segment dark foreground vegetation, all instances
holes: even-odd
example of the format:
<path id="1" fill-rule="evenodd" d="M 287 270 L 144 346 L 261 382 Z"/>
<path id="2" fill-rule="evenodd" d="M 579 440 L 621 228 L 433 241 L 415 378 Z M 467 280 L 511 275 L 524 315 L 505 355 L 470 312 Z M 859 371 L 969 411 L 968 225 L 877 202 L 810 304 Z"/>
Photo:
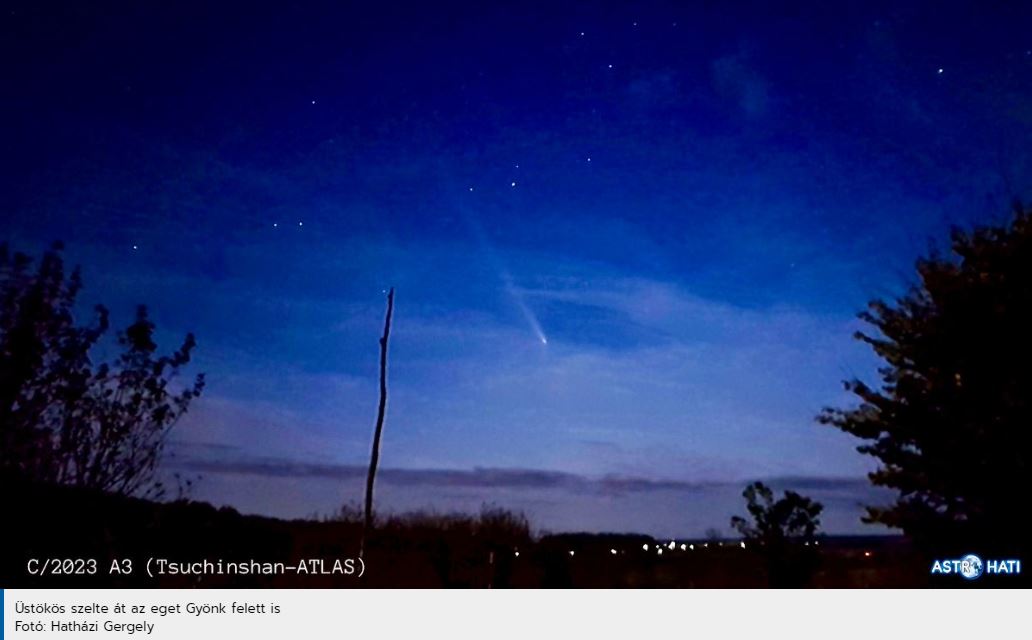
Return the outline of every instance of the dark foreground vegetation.
<path id="1" fill-rule="evenodd" d="M 158 503 L 70 487 L 8 484 L 11 507 L 9 552 L 4 554 L 0 580 L 7 587 L 644 587 L 769 587 L 768 573 L 762 555 L 742 548 L 739 540 L 658 540 L 642 535 L 590 534 L 532 535 L 525 519 L 506 511 L 489 509 L 476 516 L 415 514 L 382 520 L 367 543 L 365 575 L 255 575 L 147 576 L 146 565 L 148 558 L 166 558 L 173 561 L 282 562 L 291 566 L 304 559 L 322 559 L 328 572 L 336 559 L 356 558 L 362 527 L 361 518 L 289 521 L 247 515 L 197 502 Z M 930 577 L 928 560 L 899 536 L 821 537 L 818 566 L 808 584 L 817 587 L 957 587 L 969 585 L 957 577 Z M 96 574 L 30 576 L 26 564 L 32 558 L 96 558 Z M 133 572 L 127 576 L 109 572 L 113 559 L 133 561 Z M 993 586 L 993 580 L 985 575 L 975 586 Z"/>

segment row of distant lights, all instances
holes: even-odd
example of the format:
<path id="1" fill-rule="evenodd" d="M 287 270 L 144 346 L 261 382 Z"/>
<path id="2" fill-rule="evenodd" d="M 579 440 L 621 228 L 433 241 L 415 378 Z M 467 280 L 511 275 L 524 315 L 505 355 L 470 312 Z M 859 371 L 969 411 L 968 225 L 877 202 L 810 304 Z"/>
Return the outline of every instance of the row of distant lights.
<path id="1" fill-rule="evenodd" d="M 663 555 L 664 550 L 673 551 L 680 549 L 680 551 L 695 551 L 695 544 L 682 543 L 679 545 L 673 540 L 664 545 L 655 545 L 655 550 L 658 555 Z M 617 555 L 623 552 L 615 548 L 610 548 L 610 555 Z M 642 550 L 646 552 L 650 551 L 650 544 L 642 544 Z M 746 548 L 746 541 L 740 541 L 737 546 L 742 549 Z M 568 555 L 572 557 L 576 555 L 574 550 L 569 550 Z M 709 543 L 702 543 L 701 547 L 706 548 L 710 547 Z M 514 554 L 516 558 L 520 556 L 520 552 L 516 549 Z M 724 543 L 718 541 L 717 546 L 724 546 Z M 819 542 L 814 541 L 813 546 L 819 546 Z M 870 557 L 870 552 L 865 552 L 865 557 Z M 809 546 L 809 541 L 804 545 Z"/>
<path id="2" fill-rule="evenodd" d="M 678 549 L 677 543 L 673 540 L 665 545 L 655 545 L 655 550 L 658 555 L 662 555 L 665 549 L 670 551 L 674 551 Z M 681 543 L 678 548 L 682 551 L 695 551 L 695 544 Z M 651 547 L 647 544 L 642 544 L 642 550 L 648 552 Z M 744 550 L 747 544 L 743 541 L 739 541 L 738 546 Z M 701 545 L 704 549 L 709 547 L 709 543 L 704 543 Z M 611 554 L 615 555 L 618 553 L 616 549 L 611 549 Z M 717 546 L 723 546 L 723 543 L 717 542 Z"/>

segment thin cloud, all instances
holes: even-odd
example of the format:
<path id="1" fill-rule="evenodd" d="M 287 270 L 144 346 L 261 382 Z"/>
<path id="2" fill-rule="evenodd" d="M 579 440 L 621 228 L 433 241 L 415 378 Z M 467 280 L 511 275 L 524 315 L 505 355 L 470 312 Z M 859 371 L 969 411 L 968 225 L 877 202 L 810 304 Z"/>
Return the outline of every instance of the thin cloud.
<path id="1" fill-rule="evenodd" d="M 711 527 L 733 536 L 728 528 L 729 516 L 744 513 L 743 489 L 747 482 L 695 482 L 626 476 L 593 476 L 534 469 L 506 468 L 444 469 L 387 469 L 379 473 L 377 508 L 386 513 L 422 510 L 476 512 L 484 503 L 524 512 L 539 531 L 626 531 L 662 536 L 701 536 Z M 179 459 L 175 470 L 202 474 L 191 497 L 233 506 L 244 512 L 290 518 L 335 513 L 342 504 L 354 503 L 361 495 L 366 469 L 360 465 L 317 464 L 281 459 L 241 459 L 229 460 Z M 835 534 L 878 533 L 886 530 L 861 524 L 863 505 L 888 503 L 892 493 L 873 486 L 864 478 L 826 477 L 773 477 L 764 481 L 778 492 L 787 489 L 800 491 L 824 504 L 823 530 Z"/>

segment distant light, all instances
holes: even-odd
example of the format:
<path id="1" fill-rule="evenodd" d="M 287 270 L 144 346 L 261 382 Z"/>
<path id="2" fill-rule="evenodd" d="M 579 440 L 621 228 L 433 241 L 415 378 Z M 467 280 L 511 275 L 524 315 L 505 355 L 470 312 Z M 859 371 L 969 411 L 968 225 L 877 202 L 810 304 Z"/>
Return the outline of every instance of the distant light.
<path id="1" fill-rule="evenodd" d="M 570 549 L 569 554 L 571 557 L 575 555 L 575 551 Z"/>
<path id="2" fill-rule="evenodd" d="M 644 551 L 648 551 L 649 547 L 649 545 L 644 543 L 642 547 Z"/>
<path id="3" fill-rule="evenodd" d="M 703 547 L 708 548 L 708 543 L 705 543 L 704 542 Z"/>
<path id="4" fill-rule="evenodd" d="M 591 163 L 592 159 L 591 157 L 587 157 L 587 162 Z"/>
<path id="5" fill-rule="evenodd" d="M 810 543 L 807 540 L 805 543 L 804 541 L 804 546 L 809 546 Z"/>
<path id="6" fill-rule="evenodd" d="M 615 555 L 617 554 L 617 550 L 614 548 L 610 550 L 611 555 Z"/>
<path id="7" fill-rule="evenodd" d="M 515 551 L 514 553 L 515 557 L 519 557 L 520 556 L 520 552 L 519 551 Z"/>
<path id="8" fill-rule="evenodd" d="M 746 545 L 744 541 L 741 541 L 740 543 L 740 547 L 744 549 L 746 548 Z"/>
<path id="9" fill-rule="evenodd" d="M 518 163 L 514 165 L 517 170 L 518 168 L 519 170 L 520 166 Z"/>
<path id="10" fill-rule="evenodd" d="M 943 68 L 939 68 L 937 71 L 937 73 L 941 75 L 942 74 L 944 73 L 944 69 Z"/>
<path id="11" fill-rule="evenodd" d="M 582 37 L 585 36 L 585 32 L 581 31 L 579 35 Z"/>
<path id="12" fill-rule="evenodd" d="M 684 551 L 687 549 L 687 545 L 683 543 L 680 546 L 680 550 Z"/>
<path id="13" fill-rule="evenodd" d="M 271 225 L 275 228 L 278 228 L 278 223 L 273 223 L 273 225 Z"/>
<path id="14" fill-rule="evenodd" d="M 815 546 L 819 546 L 819 541 L 815 541 L 814 544 Z"/>
<path id="15" fill-rule="evenodd" d="M 312 105 L 315 105 L 316 103 L 315 99 L 314 101 L 313 99 L 311 102 Z"/>
<path id="16" fill-rule="evenodd" d="M 672 550 L 674 549 L 676 545 L 674 541 L 672 541 L 667 545 L 670 550 Z"/>
<path id="17" fill-rule="evenodd" d="M 661 548 L 657 550 L 657 554 L 660 555 L 664 554 L 663 553 L 663 549 Z"/>
<path id="18" fill-rule="evenodd" d="M 613 68 L 613 65 L 612 64 L 608 64 L 608 68 L 611 69 Z"/>
<path id="19" fill-rule="evenodd" d="M 132 245 L 132 249 L 135 250 L 137 250 L 138 249 L 138 245 L 134 245 L 136 244 Z"/>
<path id="20" fill-rule="evenodd" d="M 511 187 L 516 187 L 516 181 L 512 181 L 511 183 Z"/>
<path id="21" fill-rule="evenodd" d="M 299 227 L 302 227 L 303 225 L 303 221 L 299 221 L 298 224 Z"/>
<path id="22" fill-rule="evenodd" d="M 864 554 L 865 557 L 871 557 L 872 555 L 873 554 L 869 551 L 865 551 Z"/>
<path id="23" fill-rule="evenodd" d="M 470 186 L 469 189 L 470 192 L 473 192 L 474 191 L 474 187 Z"/>

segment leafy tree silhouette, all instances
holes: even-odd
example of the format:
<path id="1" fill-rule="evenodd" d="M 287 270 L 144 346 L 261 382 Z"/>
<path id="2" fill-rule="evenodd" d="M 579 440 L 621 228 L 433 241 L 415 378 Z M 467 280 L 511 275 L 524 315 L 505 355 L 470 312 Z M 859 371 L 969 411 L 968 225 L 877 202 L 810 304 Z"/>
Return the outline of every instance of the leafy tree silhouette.
<path id="1" fill-rule="evenodd" d="M 0 244 L 0 443 L 0 467 L 5 477 L 74 485 L 127 495 L 160 496 L 164 488 L 154 477 L 169 431 L 203 389 L 203 374 L 178 392 L 172 380 L 188 362 L 196 342 L 189 334 L 179 349 L 169 356 L 156 356 L 157 345 L 153 342 L 154 326 L 142 305 L 138 308 L 134 322 L 116 336 L 122 352 L 113 363 L 95 366 L 89 354 L 109 328 L 108 311 L 98 304 L 94 325 L 77 326 L 72 312 L 83 282 L 78 268 L 66 275 L 58 243 L 32 268 L 33 259 Z"/>
<path id="2" fill-rule="evenodd" d="M 806 585 L 817 565 L 818 556 L 815 542 L 823 505 L 792 491 L 786 491 L 783 498 L 775 500 L 772 490 L 761 482 L 753 482 L 742 492 L 747 502 L 747 509 L 752 517 L 752 523 L 741 517 L 737 516 L 731 518 L 731 525 L 745 537 L 746 547 L 763 556 L 766 562 L 770 585 L 774 587 L 798 587 Z"/>
<path id="3" fill-rule="evenodd" d="M 844 384 L 861 402 L 852 409 L 826 408 L 818 419 L 866 441 L 857 450 L 880 459 L 882 465 L 869 476 L 874 484 L 897 489 L 900 496 L 889 508 L 868 507 L 866 520 L 901 529 L 929 551 L 1019 552 L 1028 549 L 1029 517 L 1022 495 L 1029 479 L 1032 424 L 1032 220 L 1029 210 L 1017 206 L 1009 225 L 979 227 L 970 232 L 954 229 L 949 257 L 934 253 L 917 261 L 918 282 L 893 303 L 876 300 L 860 316 L 874 331 L 856 333 L 856 338 L 868 344 L 883 361 L 877 388 L 854 378 Z"/>

